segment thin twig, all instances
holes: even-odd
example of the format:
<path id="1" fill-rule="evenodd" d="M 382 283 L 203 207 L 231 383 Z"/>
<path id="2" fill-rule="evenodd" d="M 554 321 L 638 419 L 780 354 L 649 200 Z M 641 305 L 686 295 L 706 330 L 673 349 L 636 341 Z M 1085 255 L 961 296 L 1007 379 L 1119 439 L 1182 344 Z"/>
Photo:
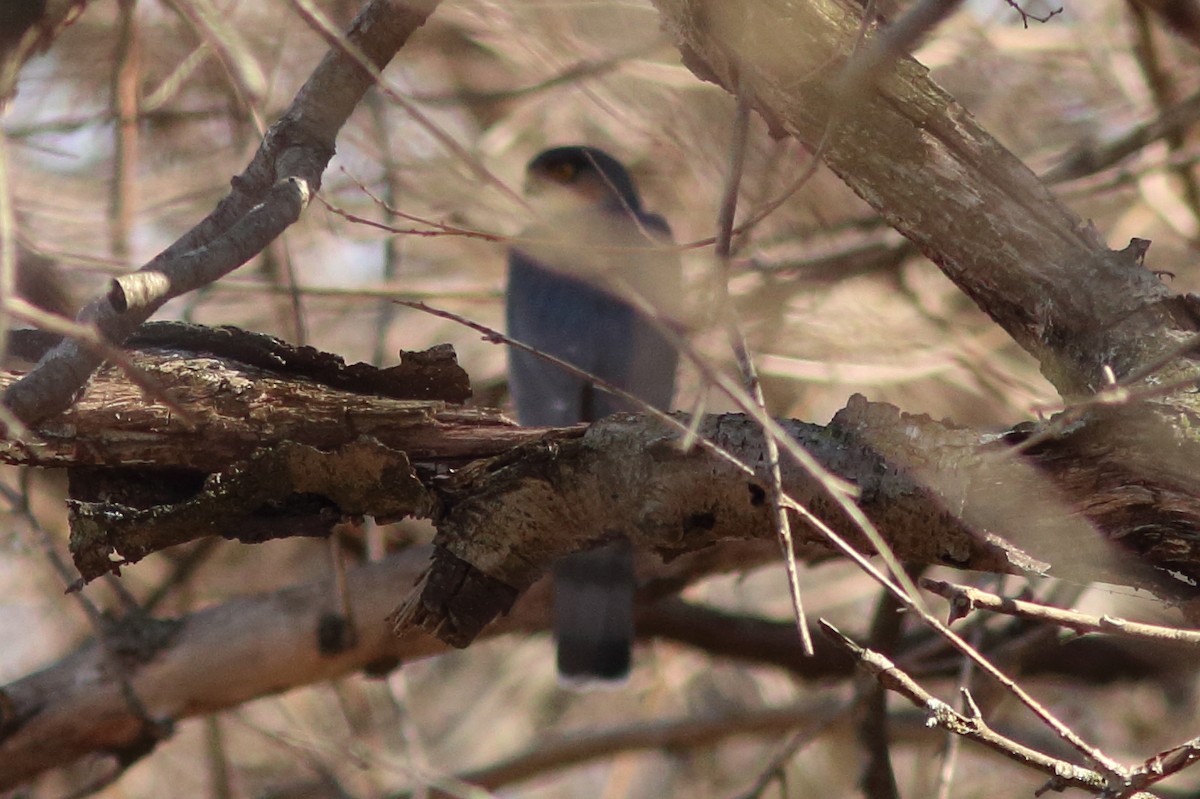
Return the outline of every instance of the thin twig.
<path id="1" fill-rule="evenodd" d="M 381 70 L 377 67 L 309 0 L 288 0 L 298 16 L 302 19 L 332 47 L 340 50 L 352 59 L 372 77 L 378 90 L 399 106 L 448 151 L 463 163 L 484 183 L 494 186 L 506 197 L 522 208 L 529 209 L 527 201 L 492 172 L 477 158 L 472 155 L 449 134 L 427 116 L 412 102 L 383 79 Z"/>
<path id="2" fill-rule="evenodd" d="M 1052 776 L 1061 788 L 1077 787 L 1096 792 L 1107 790 L 1109 783 L 1105 774 L 1055 758 L 1021 744 L 994 731 L 986 724 L 972 701 L 968 701 L 970 714 L 962 714 L 931 694 L 886 656 L 856 644 L 826 621 L 820 620 L 821 628 L 831 640 L 849 653 L 886 688 L 906 698 L 915 706 L 929 713 L 931 721 L 958 735 L 971 739 L 1024 765 Z M 970 695 L 964 693 L 964 700 Z"/>
<path id="3" fill-rule="evenodd" d="M 950 799 L 959 754 L 963 738 L 947 730 L 945 747 L 942 753 L 942 761 L 939 769 L 936 799 Z M 973 661 L 969 658 L 962 657 L 958 678 L 962 711 L 969 711 L 971 707 L 968 701 L 970 683 L 975 670 Z M 983 626 L 977 626 L 972 632 L 971 646 L 978 649 L 983 637 Z"/>
<path id="4" fill-rule="evenodd" d="M 751 103 L 750 85 L 743 80 L 740 85 L 730 149 L 729 166 L 724 193 L 718 214 L 715 252 L 720 271 L 717 304 L 724 317 L 727 336 L 741 372 L 745 388 L 764 417 L 768 415 L 762 386 L 745 338 L 728 292 L 734 223 L 745 158 Z M 803 602 L 789 516 L 782 499 L 783 493 L 779 447 L 774 437 L 764 431 L 764 440 L 767 456 L 772 518 L 781 547 L 797 629 L 804 654 L 811 657 L 814 651 Z"/>
<path id="5" fill-rule="evenodd" d="M 119 259 L 125 259 L 130 253 L 130 238 L 134 222 L 134 214 L 139 145 L 138 120 L 138 91 L 141 78 L 140 51 L 135 0 L 119 0 L 116 48 L 111 87 L 111 109 L 116 122 L 113 133 L 114 141 L 113 178 L 110 188 L 109 207 L 109 235 L 112 254 Z"/>
<path id="6" fill-rule="evenodd" d="M 1057 9 L 1053 9 L 1043 15 L 1034 14 L 1027 11 L 1015 0 L 1006 0 L 1006 3 L 1012 8 L 1017 11 L 1021 18 L 1024 27 L 1028 29 L 1028 21 L 1031 19 L 1040 23 L 1046 23 L 1055 16 L 1059 15 L 1063 13 L 1064 8 L 1060 6 Z"/>
<path id="7" fill-rule="evenodd" d="M 538 741 L 527 749 L 492 765 L 458 775 L 454 782 L 489 789 L 496 788 L 579 763 L 610 756 L 616 752 L 643 750 L 675 750 L 708 746 L 731 736 L 755 733 L 774 734 L 804 725 L 809 739 L 817 734 L 812 727 L 822 728 L 845 714 L 845 702 L 831 700 L 801 703 L 788 707 L 745 710 L 721 716 L 652 720 L 642 720 L 619 728 L 595 731 L 574 735 L 564 735 L 554 742 Z M 443 789 L 430 792 L 432 797 L 445 797 L 455 795 Z M 404 792 L 400 797 L 412 796 Z"/>
<path id="8" fill-rule="evenodd" d="M 930 579 L 921 579 L 921 587 L 951 601 L 951 619 L 961 618 L 977 608 L 1015 617 L 1057 625 L 1081 634 L 1090 633 L 1110 634 L 1136 639 L 1186 645 L 1200 648 L 1200 631 L 1130 621 L 1107 615 L 1097 616 L 1012 598 L 1002 597 L 975 587 Z"/>
<path id="9" fill-rule="evenodd" d="M 566 68 L 551 77 L 523 86 L 499 90 L 482 90 L 458 89 L 451 92 L 435 94 L 431 93 L 413 95 L 414 101 L 429 105 L 454 105 L 487 102 L 496 102 L 524 97 L 588 78 L 601 76 L 618 68 L 627 62 L 650 54 L 652 48 L 641 47 L 595 61 L 581 61 Z"/>
<path id="10" fill-rule="evenodd" d="M 386 208 L 397 205 L 400 185 L 397 175 L 400 168 L 393 155 L 390 130 L 385 113 L 385 107 L 378 92 L 370 92 L 365 100 L 371 118 L 373 131 L 378 141 L 383 187 L 383 202 Z M 388 359 L 396 357 L 386 351 L 389 332 L 396 314 L 396 306 L 385 300 L 378 303 L 372 363 L 381 367 Z M 399 276 L 401 257 L 398 236 L 387 236 L 383 242 L 382 279 L 389 282 Z"/>
<path id="11" fill-rule="evenodd" d="M 873 681 L 862 692 L 862 709 L 857 722 L 857 737 L 865 752 L 865 762 L 859 780 L 864 796 L 870 799 L 900 799 L 890 750 L 889 717 L 887 711 L 887 690 L 877 681 Z M 889 656 L 894 655 L 901 642 L 904 616 L 900 612 L 901 606 L 896 598 L 887 591 L 880 591 L 873 614 L 867 639 L 874 650 Z"/>
<path id="12" fill-rule="evenodd" d="M 1185 133 L 1200 119 L 1200 92 L 1196 92 L 1170 108 L 1162 109 L 1158 116 L 1111 139 L 1093 144 L 1077 145 L 1060 159 L 1058 163 L 1040 176 L 1043 181 L 1051 185 L 1075 180 L 1096 174 L 1117 164 L 1129 156 L 1155 142 Z M 1168 166 L 1174 166 L 1174 162 L 1168 161 Z"/>

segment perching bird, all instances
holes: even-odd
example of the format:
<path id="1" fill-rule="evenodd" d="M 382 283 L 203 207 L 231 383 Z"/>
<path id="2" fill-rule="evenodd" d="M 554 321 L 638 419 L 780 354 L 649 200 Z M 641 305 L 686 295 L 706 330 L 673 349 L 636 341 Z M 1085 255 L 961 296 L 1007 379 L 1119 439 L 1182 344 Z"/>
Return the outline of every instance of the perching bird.
<path id="1" fill-rule="evenodd" d="M 529 162 L 525 190 L 537 220 L 509 252 L 507 323 L 509 336 L 614 384 L 661 410 L 671 403 L 678 355 L 666 338 L 624 298 L 624 285 L 671 314 L 680 303 L 681 273 L 678 255 L 663 248 L 672 241 L 670 229 L 662 217 L 644 211 L 630 175 L 616 159 L 592 147 L 572 146 L 547 150 Z M 624 539 L 562 558 L 555 566 L 554 624 L 559 675 L 567 681 L 620 680 L 629 673 L 633 632 L 634 557 L 629 542 Z M 509 348 L 509 379 L 519 421 L 526 425 L 563 426 L 639 409 L 532 354 Z"/>

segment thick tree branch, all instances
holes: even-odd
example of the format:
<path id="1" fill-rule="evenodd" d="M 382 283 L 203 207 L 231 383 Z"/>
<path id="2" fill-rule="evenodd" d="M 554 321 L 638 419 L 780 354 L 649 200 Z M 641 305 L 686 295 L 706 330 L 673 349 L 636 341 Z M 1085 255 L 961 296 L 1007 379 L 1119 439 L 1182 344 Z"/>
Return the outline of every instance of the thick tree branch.
<path id="1" fill-rule="evenodd" d="M 0 462 L 55 468 L 92 466 L 116 469 L 136 465 L 159 470 L 185 469 L 205 474 L 215 472 L 286 441 L 331 450 L 366 435 L 424 462 L 456 463 L 496 455 L 517 444 L 538 438 L 542 431 L 519 429 L 496 411 L 457 407 L 471 393 L 465 373 L 457 364 L 452 348 L 442 346 L 423 352 L 401 352 L 399 365 L 383 369 L 359 363 L 347 365 L 338 357 L 309 348 L 294 348 L 274 338 L 228 328 L 210 329 L 171 323 L 146 326 L 133 341 L 141 348 L 130 353 L 130 362 L 171 397 L 196 423 L 190 424 L 161 403 L 151 402 L 114 367 L 105 367 L 96 375 L 73 408 L 37 429 L 37 440 L 29 444 L 0 439 Z M 14 345 L 37 353 L 40 335 L 14 330 Z M 20 374 L 0 371 L 0 388 L 15 383 Z"/>
<path id="2" fill-rule="evenodd" d="M 440 568 L 457 575 L 464 568 L 497 601 L 480 604 L 452 637 L 463 644 L 561 555 L 624 532 L 642 549 L 675 556 L 727 539 L 761 539 L 772 535 L 764 487 L 707 451 L 681 452 L 676 435 L 640 417 L 617 417 L 590 427 L 553 431 L 514 428 L 495 413 L 450 408 L 439 402 L 375 396 L 370 392 L 402 393 L 406 374 L 428 393 L 427 372 L 404 371 L 389 383 L 382 372 L 363 367 L 331 368 L 318 353 L 303 361 L 275 344 L 266 348 L 291 369 L 283 374 L 214 355 L 182 357 L 179 350 L 138 352 L 132 360 L 199 423 L 192 427 L 160 404 L 150 404 L 114 370 L 102 371 L 78 404 L 53 425 L 42 427 L 36 444 L 0 443 L 0 457 L 12 463 L 71 468 L 79 520 L 103 519 L 103 536 L 78 536 L 76 556 L 88 577 L 115 567 L 114 553 L 133 559 L 180 540 L 166 535 L 190 517 L 194 533 L 254 535 L 253 520 L 261 507 L 281 534 L 304 532 L 304 514 L 323 516 L 317 534 L 345 516 L 431 513 L 440 525 Z M 987 571 L 1045 573 L 1082 581 L 1098 579 L 1148 588 L 1168 598 L 1187 598 L 1192 588 L 1163 571 L 1200 575 L 1194 556 L 1177 545 L 1200 518 L 1200 506 L 1186 481 L 1171 485 L 1167 478 L 1188 465 L 1160 455 L 1142 465 L 1120 449 L 1097 450 L 1100 422 L 1012 456 L 1021 434 L 999 439 L 856 398 L 827 426 L 789 422 L 786 429 L 829 470 L 858 487 L 861 506 L 901 559 Z M 698 432 L 746 464 L 766 463 L 761 431 L 750 420 L 732 415 L 704 419 Z M 792 464 L 785 471 L 785 489 L 862 547 L 870 547 L 811 476 Z M 442 616 L 456 614 L 452 595 L 426 597 L 427 622 L 450 634 Z M 1139 406 L 1110 408 L 1112 428 L 1134 434 L 1145 415 Z M 805 528 L 797 532 L 801 556 L 828 556 L 820 535 Z M 1137 530 L 1141 560 L 1106 542 L 1117 539 L 1126 547 Z M 1159 479 L 1132 489 L 1127 474 L 1134 468 Z M 269 498 L 256 467 L 275 463 Z M 417 492 L 388 488 L 383 474 L 405 479 Z M 438 476 L 438 465 L 472 462 L 452 476 Z M 290 496 L 300 504 L 280 518 Z"/>
<path id="3" fill-rule="evenodd" d="M 524 445 L 506 456 L 467 468 L 437 488 L 440 500 L 438 554 L 420 589 L 393 617 L 399 631 L 415 623 L 462 647 L 562 554 L 624 534 L 638 547 L 667 557 L 729 539 L 766 538 L 773 534 L 764 490 L 766 457 L 760 428 L 744 416 L 728 415 L 703 419 L 696 431 L 745 463 L 758 464 L 758 483 L 705 450 L 681 451 L 676 434 L 634 416 L 618 416 L 593 424 L 583 436 L 554 437 Z M 1109 463 L 1076 459 L 1058 475 L 1047 475 L 1058 453 L 1027 462 L 1012 456 L 1005 445 L 986 446 L 986 437 L 855 397 L 827 427 L 788 421 L 785 429 L 825 467 L 858 487 L 860 506 L 901 560 L 988 571 L 1047 574 L 1083 581 L 1099 580 L 1140 586 L 1172 598 L 1190 596 L 1194 586 L 1127 556 L 1107 541 L 1123 531 L 1106 527 L 1146 513 L 1145 497 L 1122 486 L 1100 491 Z M 866 552 L 870 545 L 810 475 L 792 463 L 784 471 L 784 489 Z M 1181 498 L 1170 508 L 1180 526 L 1200 517 L 1200 503 Z M 822 534 L 808 528 L 796 530 L 795 539 L 806 552 L 824 551 Z"/>
<path id="4" fill-rule="evenodd" d="M 1108 250 L 1097 233 L 1053 197 L 1023 163 L 985 132 L 967 112 L 928 78 L 926 70 L 910 58 L 899 59 L 874 92 L 848 104 L 838 91 L 861 21 L 861 5 L 850 0 L 815 0 L 798 4 L 781 0 L 655 0 L 693 72 L 734 92 L 746 85 L 755 107 L 777 132 L 789 134 L 815 149 L 834 125 L 822 151 L 827 164 L 854 190 L 933 260 L 957 285 L 1040 362 L 1043 372 L 1066 397 L 1089 394 L 1104 385 L 1106 365 L 1120 378 L 1157 353 L 1169 351 L 1195 324 L 1154 275 L 1130 258 Z"/>
<path id="5" fill-rule="evenodd" d="M 209 713 L 267 695 L 361 671 L 385 673 L 403 661 L 427 656 L 444 648 L 438 641 L 419 635 L 400 640 L 392 636 L 381 620 L 395 600 L 397 586 L 410 584 L 429 554 L 425 549 L 401 552 L 380 563 L 357 568 L 348 584 L 356 618 L 355 645 L 345 652 L 323 652 L 318 645 L 318 628 L 322 615 L 338 611 L 332 587 L 325 581 L 273 593 L 239 599 L 171 621 L 130 618 L 113 629 L 115 641 L 129 639 L 125 652 L 131 686 L 153 720 L 176 720 Z M 93 642 L 48 668 L 0 688 L 0 791 L 14 786 L 46 769 L 67 764 L 88 753 L 101 752 L 120 758 L 136 751 L 150 736 L 144 728 L 146 722 L 128 705 L 100 647 Z"/>
<path id="6" fill-rule="evenodd" d="M 431 547 L 411 548 L 349 571 L 345 584 L 355 623 L 351 647 L 341 648 L 321 644 L 322 621 L 342 611 L 331 579 L 260 595 L 238 598 L 176 619 L 156 620 L 134 615 L 112 625 L 109 644 L 126 655 L 126 677 L 149 717 L 144 717 L 124 699 L 120 675 L 105 667 L 105 655 L 93 640 L 40 671 L 0 688 L 0 791 L 13 786 L 48 768 L 65 765 L 92 752 L 125 759 L 142 756 L 162 736 L 146 728 L 218 711 L 257 698 L 359 672 L 382 675 L 408 661 L 441 653 L 446 644 L 419 633 L 396 638 L 384 620 L 401 590 L 413 584 L 430 559 Z M 639 566 L 645 582 L 640 596 L 647 603 L 709 575 L 757 566 L 778 557 L 778 546 L 734 542 L 666 563 L 645 559 Z M 508 616 L 487 628 L 486 636 L 548 629 L 552 587 L 544 580 L 527 592 Z M 680 626 L 668 617 L 649 622 L 643 637 Z"/>

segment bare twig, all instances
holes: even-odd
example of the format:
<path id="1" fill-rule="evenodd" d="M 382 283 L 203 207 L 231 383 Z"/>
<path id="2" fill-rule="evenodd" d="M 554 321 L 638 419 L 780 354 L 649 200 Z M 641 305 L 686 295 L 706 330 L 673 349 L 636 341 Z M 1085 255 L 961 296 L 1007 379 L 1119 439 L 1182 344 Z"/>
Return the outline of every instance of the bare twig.
<path id="1" fill-rule="evenodd" d="M 888 69 L 897 59 L 910 53 L 931 30 L 956 11 L 962 0 L 921 0 L 914 7 L 880 33 L 869 46 L 859 51 L 839 76 L 835 91 L 845 106 L 852 106 L 864 102 L 878 81 L 882 79 Z"/>
<path id="2" fill-rule="evenodd" d="M 392 140 L 386 116 L 386 109 L 378 92 L 372 92 L 367 95 L 366 104 L 371 117 L 373 131 L 378 141 L 383 189 L 382 203 L 387 207 L 396 207 L 400 190 L 400 183 L 397 177 L 399 167 L 392 153 Z M 397 311 L 396 306 L 384 300 L 378 304 L 372 363 L 379 367 L 390 357 L 386 350 L 388 334 Z M 397 236 L 387 236 L 383 243 L 382 279 L 389 283 L 398 276 L 401 262 L 400 244 Z"/>
<path id="3" fill-rule="evenodd" d="M 1200 631 L 1134 622 L 1106 615 L 1096 616 L 1022 600 L 1003 597 L 969 586 L 922 578 L 920 586 L 951 601 L 951 619 L 961 618 L 973 610 L 981 609 L 1025 619 L 1053 624 L 1072 630 L 1079 634 L 1090 633 L 1112 634 L 1142 640 L 1148 640 L 1200 647 Z"/>
<path id="4" fill-rule="evenodd" d="M 865 751 L 865 762 L 858 781 L 864 795 L 870 799 L 900 799 L 890 749 L 889 718 L 887 710 L 887 691 L 876 681 L 862 689 L 862 711 L 857 722 L 857 736 Z M 904 617 L 901 613 L 901 605 L 895 597 L 885 590 L 879 592 L 868 637 L 873 649 L 887 655 L 893 655 L 900 644 Z"/>
<path id="5" fill-rule="evenodd" d="M 519 192 L 513 190 L 407 98 L 382 79 L 380 67 L 365 56 L 354 43 L 341 34 L 324 13 L 309 0 L 289 0 L 294 10 L 312 29 L 323 37 L 330 47 L 339 49 L 371 75 L 379 91 L 399 106 L 424 128 L 448 151 L 470 169 L 483 183 L 493 186 L 519 207 L 528 209 L 529 205 Z"/>
<path id="6" fill-rule="evenodd" d="M 945 745 L 942 754 L 942 760 L 938 775 L 938 786 L 935 799 L 951 799 L 951 793 L 962 737 L 947 731 Z M 975 671 L 973 662 L 970 658 L 962 657 L 958 678 L 962 712 L 970 712 L 972 705 L 968 701 L 971 678 Z M 972 632 L 971 646 L 977 649 L 982 638 L 983 627 L 976 627 Z"/>
<path id="7" fill-rule="evenodd" d="M 1132 771 L 1130 783 L 1134 786 L 1128 791 L 1117 795 L 1118 799 L 1132 795 L 1136 791 L 1153 785 L 1190 767 L 1200 761 L 1200 738 L 1194 738 L 1184 743 L 1177 745 L 1154 755 Z"/>
<path id="8" fill-rule="evenodd" d="M 717 305 L 724 317 L 727 336 L 741 371 L 746 390 L 763 416 L 767 416 L 766 401 L 754 362 L 728 293 L 734 222 L 745 157 L 751 102 L 748 85 L 743 83 L 736 109 L 725 189 L 718 215 L 715 252 L 720 270 Z M 803 651 L 808 657 L 813 655 L 813 646 L 804 609 L 789 517 L 783 498 L 782 478 L 778 443 L 772 435 L 765 434 L 772 516 L 784 560 L 794 616 Z"/>
<path id="9" fill-rule="evenodd" d="M 228 85 L 240 111 L 249 117 L 254 129 L 261 135 L 267 130 L 257 105 L 267 92 L 267 79 L 259 66 L 258 53 L 239 37 L 238 33 L 210 0 L 165 0 L 165 5 L 172 9 L 195 33 L 202 46 L 198 51 L 203 54 L 213 52 L 227 79 Z M 173 86 L 180 82 L 178 78 L 163 84 L 157 96 L 146 99 L 151 108 L 165 101 Z"/>
<path id="10" fill-rule="evenodd" d="M 165 387 L 142 370 L 126 352 L 102 339 L 94 329 L 40 309 L 19 297 L 14 297 L 2 305 L 3 312 L 23 322 L 71 340 L 121 369 L 123 374 L 144 393 L 148 399 L 160 402 L 169 409 L 187 426 L 193 427 L 196 421 L 192 413 L 175 401 Z"/>
<path id="11" fill-rule="evenodd" d="M 524 86 L 492 91 L 482 91 L 466 89 L 459 89 L 446 93 L 416 94 L 413 99 L 418 102 L 431 105 L 446 105 L 470 103 L 503 101 L 527 96 L 585 79 L 600 76 L 612 71 L 629 61 L 648 54 L 648 49 L 643 47 L 594 61 L 580 61 L 543 80 Z"/>
<path id="12" fill-rule="evenodd" d="M 1030 19 L 1041 23 L 1045 23 L 1055 16 L 1063 13 L 1063 7 L 1054 9 L 1043 15 L 1037 15 L 1027 11 L 1015 0 L 1005 0 L 1008 5 L 1016 11 L 1020 16 L 1024 27 L 1028 29 L 1028 23 Z"/>
<path id="13" fill-rule="evenodd" d="M 1109 784 L 1105 774 L 1052 757 L 1025 746 L 997 733 L 988 726 L 972 702 L 969 715 L 960 713 L 928 692 L 887 657 L 856 644 L 827 622 L 821 620 L 822 630 L 836 643 L 848 652 L 886 688 L 906 698 L 913 704 L 929 713 L 930 723 L 939 725 L 954 733 L 975 741 L 1021 764 L 1051 775 L 1057 788 L 1076 787 L 1097 793 L 1106 790 Z"/>
<path id="14" fill-rule="evenodd" d="M 1200 117 L 1200 93 L 1195 93 L 1171 107 L 1160 109 L 1159 115 L 1150 121 L 1137 126 L 1120 135 L 1099 143 L 1079 145 L 1065 155 L 1060 162 L 1042 175 L 1043 181 L 1053 184 L 1074 180 L 1094 174 L 1115 165 L 1132 154 L 1157 141 L 1183 135 Z"/>
<path id="15" fill-rule="evenodd" d="M 129 241 L 134 222 L 139 143 L 138 124 L 138 94 L 141 77 L 140 45 L 135 0 L 118 0 L 119 15 L 111 94 L 111 111 L 117 123 L 114 128 L 114 149 L 113 178 L 110 189 L 109 214 L 110 247 L 114 256 L 124 260 L 129 254 Z"/>

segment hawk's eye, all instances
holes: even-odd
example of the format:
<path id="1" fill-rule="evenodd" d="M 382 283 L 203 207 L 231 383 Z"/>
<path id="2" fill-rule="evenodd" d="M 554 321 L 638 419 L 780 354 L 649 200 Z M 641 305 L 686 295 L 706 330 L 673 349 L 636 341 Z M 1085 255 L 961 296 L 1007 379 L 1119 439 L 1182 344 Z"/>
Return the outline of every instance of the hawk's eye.
<path id="1" fill-rule="evenodd" d="M 566 161 L 559 161 L 549 165 L 547 169 L 547 173 L 550 178 L 561 183 L 568 183 L 575 179 L 577 175 L 577 168 L 573 163 Z"/>

